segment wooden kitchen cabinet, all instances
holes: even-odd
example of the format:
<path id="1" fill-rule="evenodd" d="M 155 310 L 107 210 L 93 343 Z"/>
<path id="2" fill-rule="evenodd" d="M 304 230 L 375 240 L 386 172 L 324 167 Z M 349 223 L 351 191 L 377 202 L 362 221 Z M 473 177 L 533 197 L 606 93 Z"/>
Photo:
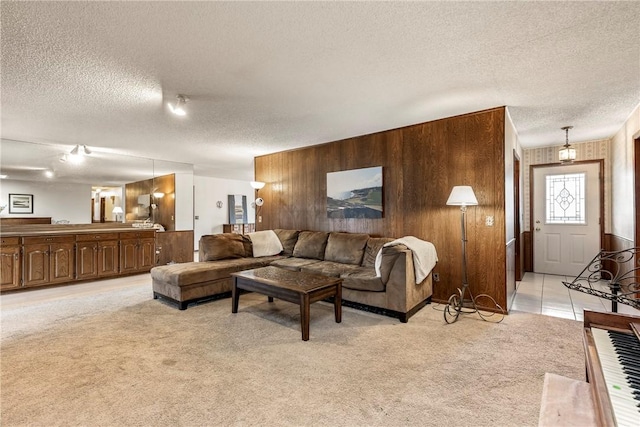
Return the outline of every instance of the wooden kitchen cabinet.
<path id="1" fill-rule="evenodd" d="M 96 234 L 77 235 L 76 256 L 77 263 L 76 270 L 76 279 L 80 280 L 111 276 L 119 274 L 119 254 L 118 233 L 96 233 Z"/>
<path id="2" fill-rule="evenodd" d="M 20 280 L 21 282 L 21 261 L 19 241 L 18 237 L 1 238 L 0 255 L 0 291 L 19 288 L 21 285 Z"/>
<path id="3" fill-rule="evenodd" d="M 5 227 L 0 237 L 0 291 L 25 289 L 47 285 L 72 283 L 84 280 L 96 280 L 109 277 L 149 272 L 157 263 L 156 230 L 128 228 L 126 232 L 122 229 L 96 230 L 94 225 L 86 227 L 76 225 L 68 226 L 55 226 L 55 230 L 51 234 L 44 224 L 42 229 L 7 231 Z M 167 256 L 172 256 L 173 244 L 166 244 L 165 248 Z"/>
<path id="4" fill-rule="evenodd" d="M 120 273 L 123 274 L 149 271 L 155 264 L 155 231 L 143 231 L 120 233 Z"/>
<path id="5" fill-rule="evenodd" d="M 75 250 L 75 236 L 60 236 L 22 237 L 23 249 L 23 270 L 22 285 L 26 287 L 37 286 L 66 282 L 74 280 Z"/>

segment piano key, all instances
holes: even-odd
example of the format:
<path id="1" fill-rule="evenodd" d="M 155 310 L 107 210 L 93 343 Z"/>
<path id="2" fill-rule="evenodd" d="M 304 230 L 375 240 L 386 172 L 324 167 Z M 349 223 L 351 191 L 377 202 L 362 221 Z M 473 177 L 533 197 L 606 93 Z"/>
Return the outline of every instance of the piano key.
<path id="1" fill-rule="evenodd" d="M 634 371 L 639 364 L 634 356 L 634 348 L 638 345 L 637 340 L 627 340 L 628 335 L 595 328 L 591 328 L 592 333 L 601 365 L 612 409 L 619 427 L 634 426 L 640 426 L 640 398 L 633 387 L 634 383 L 628 379 L 638 380 L 640 376 Z"/>

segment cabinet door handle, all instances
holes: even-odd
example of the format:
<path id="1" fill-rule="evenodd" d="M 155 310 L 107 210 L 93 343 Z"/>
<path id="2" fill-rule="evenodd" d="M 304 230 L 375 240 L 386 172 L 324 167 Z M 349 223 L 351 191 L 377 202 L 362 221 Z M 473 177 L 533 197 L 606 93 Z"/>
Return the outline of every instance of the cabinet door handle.
<path id="1" fill-rule="evenodd" d="M 14 254 L 15 261 L 16 260 L 20 259 L 19 258 L 19 254 L 18 253 Z"/>

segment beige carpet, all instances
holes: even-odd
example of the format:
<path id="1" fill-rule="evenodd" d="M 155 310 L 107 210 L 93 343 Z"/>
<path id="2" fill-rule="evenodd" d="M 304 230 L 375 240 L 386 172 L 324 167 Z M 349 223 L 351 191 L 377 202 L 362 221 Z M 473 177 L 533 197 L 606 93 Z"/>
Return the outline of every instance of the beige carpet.
<path id="1" fill-rule="evenodd" d="M 425 307 L 407 323 L 345 307 L 341 325 L 334 322 L 332 305 L 318 302 L 311 307 L 311 341 L 301 341 L 297 306 L 280 301 L 271 304 L 257 294 L 242 295 L 239 314 L 232 315 L 230 298 L 180 310 L 151 298 L 150 285 L 2 310 L 1 387 L 1 425 L 125 426 L 310 425 L 353 426 L 536 426 L 545 371 L 581 380 L 585 376 L 580 322 L 516 312 L 499 324 L 489 324 L 470 316 L 448 326 L 433 305 Z"/>

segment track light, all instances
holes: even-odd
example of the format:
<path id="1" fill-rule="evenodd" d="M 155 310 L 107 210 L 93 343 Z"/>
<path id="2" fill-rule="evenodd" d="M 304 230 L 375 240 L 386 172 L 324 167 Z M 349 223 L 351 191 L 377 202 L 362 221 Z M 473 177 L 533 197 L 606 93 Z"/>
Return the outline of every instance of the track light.
<path id="1" fill-rule="evenodd" d="M 80 163 L 84 160 L 84 156 L 92 154 L 92 151 L 84 144 L 81 149 L 80 145 L 76 145 L 69 153 L 69 156 L 63 155 L 59 160 L 64 163 L 67 159 L 72 163 L 76 164 Z"/>
<path id="2" fill-rule="evenodd" d="M 188 97 L 180 94 L 176 96 L 177 100 L 173 106 L 170 102 L 168 105 L 170 111 L 176 115 L 183 116 L 187 115 L 186 114 L 185 106 L 189 99 Z"/>

